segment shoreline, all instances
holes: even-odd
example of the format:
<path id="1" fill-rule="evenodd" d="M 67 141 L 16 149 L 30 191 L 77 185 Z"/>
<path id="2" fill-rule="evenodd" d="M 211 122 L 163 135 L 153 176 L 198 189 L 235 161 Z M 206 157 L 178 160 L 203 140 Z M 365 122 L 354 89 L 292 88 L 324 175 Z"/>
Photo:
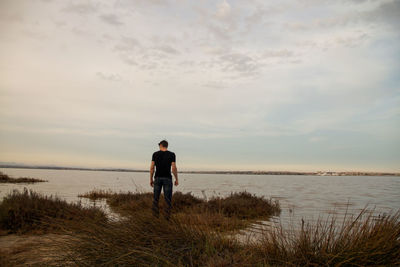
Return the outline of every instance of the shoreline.
<path id="1" fill-rule="evenodd" d="M 400 173 L 388 172 L 375 172 L 353 171 L 320 171 L 312 172 L 290 171 L 179 171 L 179 173 L 194 174 L 221 174 L 254 175 L 298 175 L 321 176 L 392 176 L 399 177 Z M 92 171 L 97 171 L 120 172 L 150 172 L 147 170 L 134 169 L 118 168 L 95 168 L 75 167 L 53 166 L 43 166 L 21 165 L 0 164 L 0 168 L 30 169 L 37 169 L 60 170 L 69 170 Z"/>

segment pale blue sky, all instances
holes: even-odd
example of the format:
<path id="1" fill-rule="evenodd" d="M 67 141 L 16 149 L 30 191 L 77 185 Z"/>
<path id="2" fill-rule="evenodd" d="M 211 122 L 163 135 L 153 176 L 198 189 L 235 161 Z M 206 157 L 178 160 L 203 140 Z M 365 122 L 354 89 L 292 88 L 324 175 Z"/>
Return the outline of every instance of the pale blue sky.
<path id="1" fill-rule="evenodd" d="M 400 15 L 400 1 L 384 0 L 380 1 L 354 0 L 323 1 L 319 0 L 255 1 L 116 0 L 112 1 L 1 0 L 0 8 L 0 161 L 33 164 L 50 164 L 70 166 L 148 168 L 152 153 L 158 149 L 157 143 L 165 137 L 170 143 L 170 150 L 176 152 L 178 167 L 183 170 L 343 170 L 400 171 Z"/>

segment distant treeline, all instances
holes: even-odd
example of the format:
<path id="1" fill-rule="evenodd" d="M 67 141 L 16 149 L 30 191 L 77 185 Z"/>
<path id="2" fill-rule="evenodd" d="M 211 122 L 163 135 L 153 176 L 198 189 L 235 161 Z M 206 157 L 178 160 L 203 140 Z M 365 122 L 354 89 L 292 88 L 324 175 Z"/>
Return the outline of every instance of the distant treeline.
<path id="1" fill-rule="evenodd" d="M 367 172 L 345 171 L 338 172 L 330 171 L 305 172 L 285 171 L 178 171 L 181 173 L 204 174 L 227 174 L 250 175 L 305 175 L 328 176 L 400 176 L 400 173 L 378 172 Z M 93 171 L 104 171 L 127 172 L 148 172 L 148 170 L 129 169 L 121 168 L 95 168 L 73 167 L 51 166 L 34 166 L 24 165 L 4 164 L 0 164 L 0 168 L 11 168 L 34 169 L 41 169 L 64 170 L 70 170 Z"/>

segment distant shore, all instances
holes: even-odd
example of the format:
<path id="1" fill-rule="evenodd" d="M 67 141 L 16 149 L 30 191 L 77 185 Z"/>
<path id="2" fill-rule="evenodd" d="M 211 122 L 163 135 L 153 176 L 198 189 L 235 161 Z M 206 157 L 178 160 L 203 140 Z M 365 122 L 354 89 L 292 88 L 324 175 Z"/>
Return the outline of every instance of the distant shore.
<path id="1" fill-rule="evenodd" d="M 303 175 L 326 176 L 400 176 L 400 173 L 384 172 L 377 172 L 355 171 L 318 171 L 312 172 L 290 171 L 179 171 L 179 173 L 204 174 L 226 174 L 249 175 Z M 120 168 L 92 168 L 76 167 L 54 166 L 32 165 L 4 164 L 0 164 L 0 168 L 8 168 L 31 169 L 38 169 L 61 170 L 70 170 L 93 171 L 99 171 L 122 172 L 149 172 L 149 170 L 132 169 Z"/>

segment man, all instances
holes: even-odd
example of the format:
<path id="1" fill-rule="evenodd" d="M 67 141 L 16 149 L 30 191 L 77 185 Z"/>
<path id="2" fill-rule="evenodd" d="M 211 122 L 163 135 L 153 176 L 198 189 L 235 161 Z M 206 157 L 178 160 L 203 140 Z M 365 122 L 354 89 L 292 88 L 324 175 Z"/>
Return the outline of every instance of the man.
<path id="1" fill-rule="evenodd" d="M 176 157 L 174 152 L 168 150 L 168 143 L 166 140 L 162 140 L 159 144 L 159 148 L 160 150 L 153 153 L 152 158 L 150 169 L 150 184 L 154 189 L 153 203 L 152 207 L 153 213 L 156 217 L 159 217 L 159 208 L 158 206 L 161 189 L 163 188 L 164 197 L 166 202 L 166 209 L 165 218 L 169 220 L 171 211 L 172 203 L 171 205 L 172 197 L 172 189 L 173 185 L 172 183 L 171 166 L 172 168 L 172 172 L 175 177 L 175 186 L 178 186 L 178 177 L 176 163 Z M 153 179 L 154 170 L 154 166 L 156 167 L 156 171 Z"/>

